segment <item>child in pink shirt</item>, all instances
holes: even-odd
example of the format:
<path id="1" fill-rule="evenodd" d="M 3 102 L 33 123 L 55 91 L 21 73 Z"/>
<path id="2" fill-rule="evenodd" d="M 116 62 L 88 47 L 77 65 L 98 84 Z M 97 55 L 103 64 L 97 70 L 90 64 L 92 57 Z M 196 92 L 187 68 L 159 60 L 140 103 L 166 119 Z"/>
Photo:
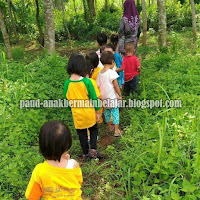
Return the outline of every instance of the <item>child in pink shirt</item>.
<path id="1" fill-rule="evenodd" d="M 125 95 L 130 95 L 130 93 L 135 92 L 137 93 L 138 89 L 138 76 L 140 73 L 140 64 L 139 60 L 134 54 L 135 50 L 134 45 L 133 43 L 127 43 L 125 46 L 125 51 L 126 55 L 123 59 L 121 68 L 116 70 L 118 71 L 117 72 L 124 70 L 124 76 L 125 80 L 124 91 Z"/>

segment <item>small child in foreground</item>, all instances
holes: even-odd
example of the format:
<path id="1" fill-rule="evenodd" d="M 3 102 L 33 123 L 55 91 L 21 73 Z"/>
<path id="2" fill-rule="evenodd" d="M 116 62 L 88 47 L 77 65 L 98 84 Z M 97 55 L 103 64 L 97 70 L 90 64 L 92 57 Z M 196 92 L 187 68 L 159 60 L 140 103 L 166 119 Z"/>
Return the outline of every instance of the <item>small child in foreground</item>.
<path id="1" fill-rule="evenodd" d="M 134 44 L 132 43 L 127 43 L 125 46 L 125 51 L 126 55 L 123 59 L 121 68 L 116 70 L 118 71 L 117 72 L 124 70 L 124 76 L 125 80 L 124 91 L 125 95 L 130 95 L 130 93 L 136 92 L 137 94 L 138 90 L 138 75 L 139 75 L 141 70 L 140 65 L 139 59 L 134 55 L 135 51 Z"/>
<path id="2" fill-rule="evenodd" d="M 72 144 L 72 140 L 70 132 L 68 127 L 63 123 L 59 121 L 49 121 L 43 125 L 40 131 L 39 138 L 39 146 L 40 152 L 44 157 L 47 160 L 37 165 L 33 171 L 30 181 L 27 188 L 25 196 L 29 200 L 40 200 L 42 197 L 44 200 L 53 199 L 59 199 L 72 200 L 70 199 L 82 200 L 81 196 L 82 174 L 81 170 L 76 160 L 70 159 L 68 152 Z"/>
<path id="3" fill-rule="evenodd" d="M 117 78 L 120 76 L 113 70 L 114 64 L 114 54 L 108 51 L 104 51 L 106 52 L 103 52 L 101 57 L 101 61 L 104 66 L 104 67 L 100 72 L 97 79 L 97 84 L 100 89 L 100 92 L 102 100 L 107 102 L 105 106 L 105 102 L 104 104 L 104 114 L 106 122 L 111 132 L 112 130 L 111 117 L 111 115 L 113 119 L 114 129 L 115 134 L 114 135 L 115 137 L 119 137 L 121 133 L 121 132 L 119 128 L 119 113 L 118 100 L 122 100 L 122 97 L 119 86 L 118 87 Z"/>

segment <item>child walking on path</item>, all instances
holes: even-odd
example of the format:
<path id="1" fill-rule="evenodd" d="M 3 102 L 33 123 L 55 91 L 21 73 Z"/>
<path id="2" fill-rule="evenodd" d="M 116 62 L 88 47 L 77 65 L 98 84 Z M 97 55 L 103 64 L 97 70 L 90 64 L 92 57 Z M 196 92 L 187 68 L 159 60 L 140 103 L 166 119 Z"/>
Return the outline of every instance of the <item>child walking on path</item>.
<path id="1" fill-rule="evenodd" d="M 126 96 L 130 95 L 130 93 L 135 92 L 137 93 L 138 91 L 138 76 L 140 73 L 140 64 L 139 60 L 134 54 L 135 50 L 134 45 L 133 43 L 127 43 L 125 46 L 125 51 L 126 55 L 123 59 L 121 69 L 116 70 L 119 71 L 117 72 L 124 70 L 125 83 L 124 88 L 124 92 Z"/>
<path id="2" fill-rule="evenodd" d="M 40 152 L 46 160 L 42 163 L 38 164 L 33 171 L 30 181 L 27 188 L 25 196 L 29 200 L 40 200 L 42 197 L 44 200 L 53 199 L 61 199 L 70 200 L 72 199 L 81 200 L 82 173 L 78 163 L 74 160 L 70 158 L 68 151 L 72 144 L 72 140 L 70 132 L 68 127 L 63 123 L 59 121 L 49 121 L 43 125 L 40 131 L 39 138 L 39 146 Z"/>
<path id="3" fill-rule="evenodd" d="M 119 115 L 118 100 L 122 100 L 122 97 L 119 86 L 118 87 L 117 78 L 120 76 L 112 69 L 114 66 L 114 57 L 113 53 L 106 51 L 104 52 L 103 52 L 101 57 L 101 61 L 104 66 L 104 67 L 100 72 L 97 79 L 97 84 L 100 89 L 100 91 L 101 97 L 104 102 L 104 113 L 106 122 L 110 130 L 111 131 L 112 131 L 111 118 L 112 115 L 113 120 L 115 136 L 117 137 L 120 136 L 121 132 L 119 128 Z M 105 105 L 105 100 L 106 102 L 107 105 Z"/>
<path id="4" fill-rule="evenodd" d="M 91 80 L 89 78 L 85 78 L 87 68 L 85 59 L 82 55 L 78 54 L 72 54 L 68 62 L 67 71 L 71 78 L 67 80 L 64 85 L 64 96 L 70 103 L 73 118 L 75 127 L 77 131 L 83 153 L 83 159 L 87 161 L 87 158 L 94 158 L 101 157 L 101 153 L 97 151 L 97 140 L 98 130 L 96 122 L 99 120 L 99 111 L 100 107 L 98 98 Z M 90 142 L 91 148 L 89 151 L 88 137 L 87 132 L 88 128 L 90 132 Z M 93 100 L 94 105 L 89 101 Z M 80 107 L 81 102 L 84 104 Z M 77 104 L 76 102 L 80 102 Z"/>

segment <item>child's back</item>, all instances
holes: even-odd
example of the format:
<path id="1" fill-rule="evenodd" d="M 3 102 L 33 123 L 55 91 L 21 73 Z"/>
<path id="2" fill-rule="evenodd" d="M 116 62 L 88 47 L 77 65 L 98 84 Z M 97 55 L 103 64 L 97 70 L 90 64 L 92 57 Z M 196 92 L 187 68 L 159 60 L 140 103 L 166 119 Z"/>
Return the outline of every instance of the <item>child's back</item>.
<path id="1" fill-rule="evenodd" d="M 51 165 L 46 161 L 43 162 L 45 163 L 41 163 L 36 166 L 32 174 L 32 177 L 30 181 L 27 189 L 26 194 L 27 199 L 33 199 L 35 200 L 40 199 L 42 193 L 42 195 L 43 199 L 49 199 L 47 200 L 54 199 L 71 200 L 73 195 L 73 199 L 79 200 L 83 198 L 81 198 L 81 193 L 82 173 L 80 167 L 79 167 L 72 169 L 61 168 L 55 167 Z"/>
<path id="2" fill-rule="evenodd" d="M 122 63 L 122 67 L 120 68 L 124 69 L 124 73 L 125 79 L 126 82 L 132 79 L 133 79 L 134 76 L 139 75 L 138 66 L 139 68 L 140 64 L 139 61 L 137 57 L 133 55 L 128 55 L 126 56 L 125 56 Z"/>
<path id="3" fill-rule="evenodd" d="M 98 99 L 93 85 L 90 79 L 88 78 L 84 78 L 82 77 L 81 79 L 77 81 L 67 80 L 64 85 L 64 91 L 65 99 L 66 97 L 69 101 L 72 100 L 77 100 L 79 101 L 77 105 L 71 105 L 72 109 L 71 108 L 72 112 L 75 126 L 76 129 L 83 129 L 91 127 L 95 125 L 96 121 L 95 109 L 91 104 L 91 107 L 85 105 L 89 103 L 89 99 L 96 100 Z M 88 103 L 87 101 L 83 101 L 83 106 L 79 108 L 78 104 L 81 104 L 81 100 L 88 100 Z"/>
<path id="4" fill-rule="evenodd" d="M 69 157 L 68 151 L 72 144 L 72 140 L 70 132 L 67 126 L 63 123 L 59 121 L 50 121 L 43 125 L 40 131 L 39 140 L 39 144 L 40 152 L 44 157 L 47 160 L 37 165 L 34 169 L 29 183 L 25 195 L 27 199 L 32 200 L 39 200 L 42 198 L 46 200 L 56 199 L 63 200 L 82 200 L 81 195 L 82 173 L 78 163 L 74 160 Z"/>

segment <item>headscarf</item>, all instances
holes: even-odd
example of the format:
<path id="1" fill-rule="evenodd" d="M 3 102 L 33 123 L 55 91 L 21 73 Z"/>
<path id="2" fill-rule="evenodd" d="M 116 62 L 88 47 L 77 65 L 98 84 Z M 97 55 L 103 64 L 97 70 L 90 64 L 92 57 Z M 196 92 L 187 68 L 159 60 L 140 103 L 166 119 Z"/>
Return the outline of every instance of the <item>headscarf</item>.
<path id="1" fill-rule="evenodd" d="M 139 14 L 136 7 L 135 2 L 134 0 L 126 0 L 124 4 L 124 10 L 123 17 L 127 20 L 130 25 L 134 30 L 138 28 L 140 25 L 140 19 Z"/>

